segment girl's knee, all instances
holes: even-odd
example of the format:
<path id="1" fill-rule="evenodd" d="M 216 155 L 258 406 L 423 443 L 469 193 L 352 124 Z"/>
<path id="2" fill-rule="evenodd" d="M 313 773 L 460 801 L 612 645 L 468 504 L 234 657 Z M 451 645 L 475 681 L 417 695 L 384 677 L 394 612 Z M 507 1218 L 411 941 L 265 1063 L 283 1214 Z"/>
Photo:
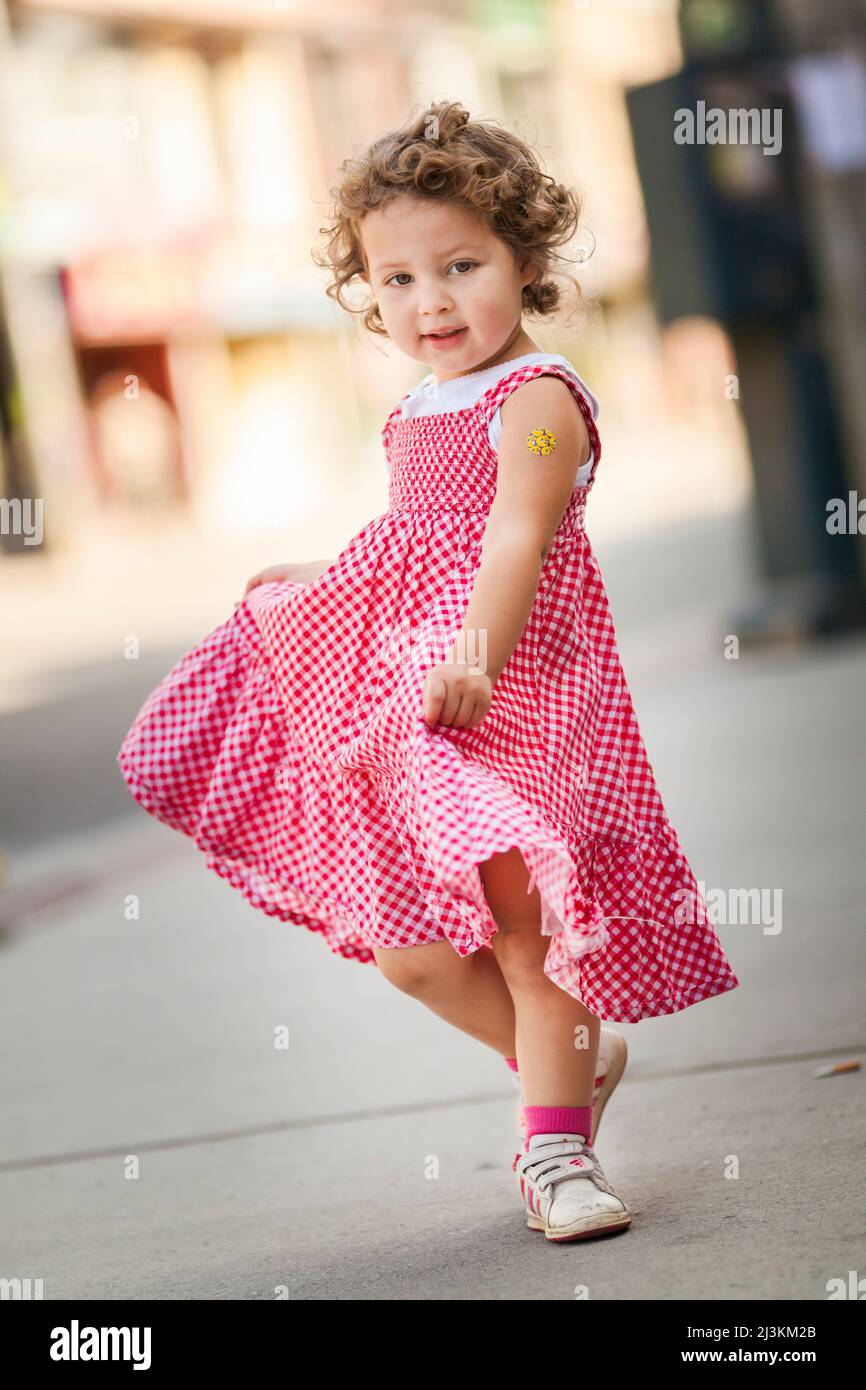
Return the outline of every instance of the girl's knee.
<path id="1" fill-rule="evenodd" d="M 497 926 L 498 958 L 512 960 L 518 968 L 523 961 L 531 961 L 546 954 L 547 938 L 541 938 L 541 900 L 537 887 L 528 893 L 530 878 L 529 870 L 519 848 L 515 846 L 480 863 L 479 871 L 486 900 Z"/>
<path id="2" fill-rule="evenodd" d="M 543 967 L 549 945 L 549 937 L 543 935 L 538 922 L 523 922 L 519 925 L 502 926 L 493 939 L 498 964 L 503 975 L 511 989 L 523 991 L 538 987 L 549 988 L 549 982 L 544 974 Z"/>
<path id="3" fill-rule="evenodd" d="M 374 948 L 374 957 L 381 972 L 389 982 L 402 991 L 415 996 L 422 996 L 430 993 L 445 981 L 459 959 L 448 941 L 440 941 L 419 946 L 386 949 Z"/>

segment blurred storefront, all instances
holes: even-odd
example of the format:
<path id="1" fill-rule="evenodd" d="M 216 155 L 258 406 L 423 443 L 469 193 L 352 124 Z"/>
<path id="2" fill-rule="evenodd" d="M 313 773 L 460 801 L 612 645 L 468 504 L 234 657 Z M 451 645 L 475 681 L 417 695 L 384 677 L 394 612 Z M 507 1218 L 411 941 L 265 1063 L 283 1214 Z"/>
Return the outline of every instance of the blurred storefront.
<path id="1" fill-rule="evenodd" d="M 325 296 L 323 274 L 311 263 L 337 163 L 419 104 L 445 95 L 511 124 L 534 143 L 557 174 L 586 192 L 581 244 L 591 253 L 579 270 L 582 290 L 600 312 L 570 330 L 538 326 L 543 345 L 569 354 L 605 400 L 608 452 L 621 463 L 598 484 L 599 513 L 628 528 L 658 515 L 734 505 L 747 489 L 740 420 L 709 386 L 727 370 L 727 342 L 717 326 L 699 321 L 665 335 L 655 322 L 647 295 L 648 239 L 625 105 L 625 86 L 672 72 L 681 61 L 674 0 L 588 6 L 518 0 L 455 0 L 451 3 L 222 0 L 8 0 L 2 57 L 2 310 L 11 344 L 4 393 L 20 402 L 20 444 L 4 447 L 6 493 L 24 486 L 45 499 L 45 547 L 67 549 L 94 539 L 93 522 L 124 517 L 152 532 L 161 517 L 176 516 L 228 540 L 302 524 L 359 473 L 381 484 L 379 429 L 390 407 L 424 370 L 397 358 L 383 338 L 372 341 Z M 682 466 L 699 437 L 706 441 L 699 470 Z M 22 549 L 4 536 L 0 552 Z"/>
<path id="2" fill-rule="evenodd" d="M 308 258 L 317 220 L 308 192 L 322 174 L 305 77 L 305 36 L 297 32 L 214 31 L 214 6 L 187 7 L 192 28 L 180 30 L 178 7 L 168 5 L 161 23 L 153 5 L 122 7 L 93 3 L 87 18 L 42 5 L 13 6 L 5 60 L 4 159 L 9 190 L 4 237 L 4 297 L 29 442 L 30 486 L 46 499 L 46 543 L 71 544 L 85 517 L 96 510 L 161 512 L 183 507 L 230 532 L 316 507 L 319 491 L 337 483 L 355 444 L 358 402 L 339 412 L 325 410 L 323 384 L 338 378 L 351 394 L 338 343 L 338 326 Z M 250 22 L 249 7 L 233 6 L 229 13 Z M 327 29 L 330 7 L 318 8 L 317 23 Z M 304 442 L 317 439 L 315 471 Z"/>

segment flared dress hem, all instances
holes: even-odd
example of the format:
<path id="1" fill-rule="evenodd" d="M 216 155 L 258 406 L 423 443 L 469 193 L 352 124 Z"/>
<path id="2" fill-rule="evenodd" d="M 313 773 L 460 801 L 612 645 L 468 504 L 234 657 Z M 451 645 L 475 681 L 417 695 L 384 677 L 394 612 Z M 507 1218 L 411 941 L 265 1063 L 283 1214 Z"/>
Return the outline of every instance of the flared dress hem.
<path id="1" fill-rule="evenodd" d="M 361 963 L 378 964 L 357 917 L 347 905 L 320 893 L 312 893 L 235 855 L 221 854 L 203 844 L 184 820 L 172 819 L 172 809 L 140 775 L 134 765 L 121 757 L 122 773 L 135 800 L 150 814 L 186 834 L 205 853 L 207 866 L 243 896 L 256 911 L 287 924 L 303 927 L 322 936 L 333 954 Z M 687 991 L 661 991 L 641 1001 L 639 1007 L 616 1006 L 603 1001 L 573 978 L 575 967 L 580 975 L 580 956 L 566 956 L 554 973 L 573 972 L 568 984 L 558 986 L 604 1022 L 635 1023 L 644 1019 L 672 1014 L 737 987 L 740 982 L 729 968 Z M 417 945 L 447 939 L 458 954 L 465 956 L 490 945 L 498 929 L 488 909 L 481 913 L 465 898 L 451 897 L 467 927 L 456 940 L 440 926 L 439 934 Z M 621 933 L 661 926 L 652 919 L 625 915 L 607 916 L 593 904 L 593 920 L 607 940 L 607 923 L 619 922 Z M 513 839 L 493 852 L 498 853 L 513 847 L 520 849 L 528 866 L 534 847 Z M 579 891 L 576 866 L 572 858 L 565 891 Z M 667 820 L 652 831 L 677 839 L 673 826 Z M 608 837 L 582 835 L 583 845 Z M 562 931 L 544 932 L 554 941 L 562 937 Z M 398 943 L 387 948 L 383 942 L 381 949 L 402 949 Z M 476 874 L 481 860 L 470 864 Z M 443 902 L 448 894 L 437 894 Z M 589 958 L 591 949 L 581 954 Z"/>

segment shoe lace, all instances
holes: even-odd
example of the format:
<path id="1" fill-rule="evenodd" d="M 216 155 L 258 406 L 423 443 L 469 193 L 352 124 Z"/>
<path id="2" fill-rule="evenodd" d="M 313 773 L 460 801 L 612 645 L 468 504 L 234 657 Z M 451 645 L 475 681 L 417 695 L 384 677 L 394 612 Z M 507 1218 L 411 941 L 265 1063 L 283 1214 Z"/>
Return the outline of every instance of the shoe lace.
<path id="1" fill-rule="evenodd" d="M 552 1141 L 516 1155 L 512 1166 L 514 1170 L 529 1180 L 541 1192 L 561 1181 L 587 1177 L 606 1191 L 609 1187 L 594 1152 L 584 1139 L 562 1140 Z"/>

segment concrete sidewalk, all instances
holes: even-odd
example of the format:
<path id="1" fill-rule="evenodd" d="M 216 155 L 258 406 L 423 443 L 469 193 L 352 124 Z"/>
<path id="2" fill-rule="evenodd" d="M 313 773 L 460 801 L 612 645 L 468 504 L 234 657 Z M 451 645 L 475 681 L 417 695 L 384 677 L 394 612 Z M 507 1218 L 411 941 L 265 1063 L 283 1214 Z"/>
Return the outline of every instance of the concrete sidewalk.
<path id="1" fill-rule="evenodd" d="M 573 1299 L 579 1283 L 596 1299 L 826 1299 L 828 1280 L 866 1269 L 863 1150 L 866 1115 L 863 1072 L 814 1080 L 819 1063 L 863 1056 L 866 865 L 862 842 L 866 647 L 855 641 L 725 662 L 712 641 L 689 647 L 688 624 L 669 629 L 675 661 L 660 629 L 623 636 L 623 661 L 668 811 L 699 880 L 733 906 L 740 890 L 781 891 L 782 914 L 718 926 L 721 940 L 741 981 L 739 989 L 670 1017 L 624 1026 L 632 1061 L 602 1124 L 598 1156 L 635 1214 L 632 1229 L 620 1236 L 554 1248 L 527 1227 L 512 1170 L 514 1089 L 501 1059 L 388 985 L 375 968 L 336 958 L 316 935 L 258 914 L 205 866 L 192 844 L 137 811 L 16 854 L 8 892 L 19 905 L 2 937 L 3 1126 L 0 1179 L 5 1235 L 0 1276 L 43 1278 L 45 1297 L 271 1299 L 282 1285 L 294 1299 Z M 49 873 L 68 889 L 41 901 Z M 124 916 L 129 894 L 139 898 L 139 920 Z M 280 1025 L 289 1029 L 288 1051 L 273 1046 Z"/>
<path id="2" fill-rule="evenodd" d="M 0 992 L 4 1122 L 0 1158 L 4 1237 L 0 1276 L 44 1279 L 44 1298 L 274 1298 L 283 1286 L 294 1299 L 572 1298 L 583 1283 L 591 1298 L 825 1300 L 828 1281 L 866 1267 L 862 1157 L 866 1118 L 863 1072 L 815 1080 L 817 1064 L 863 1057 L 863 936 L 866 646 L 856 640 L 724 661 L 720 636 L 732 594 L 729 543 L 709 553 L 720 579 L 717 592 L 684 534 L 677 560 L 651 541 L 630 543 L 618 566 L 601 557 L 619 631 L 621 654 L 666 807 L 700 881 L 728 910 L 718 932 L 742 986 L 673 1016 L 618 1026 L 630 1044 L 630 1067 L 603 1120 L 598 1157 L 636 1215 L 626 1234 L 554 1248 L 526 1225 L 512 1169 L 514 1086 L 500 1058 L 391 987 L 373 967 L 335 957 L 315 934 L 260 915 L 206 867 L 196 847 L 139 811 L 117 781 L 126 815 L 84 787 L 92 769 L 109 778 L 116 733 L 136 712 L 129 688 L 16 714 L 3 722 L 16 799 L 32 817 L 10 855 Z M 643 595 L 649 589 L 673 597 L 664 617 Z M 139 920 L 124 915 L 130 894 L 139 899 Z M 274 1048 L 278 1027 L 288 1028 L 289 1049 Z"/>

